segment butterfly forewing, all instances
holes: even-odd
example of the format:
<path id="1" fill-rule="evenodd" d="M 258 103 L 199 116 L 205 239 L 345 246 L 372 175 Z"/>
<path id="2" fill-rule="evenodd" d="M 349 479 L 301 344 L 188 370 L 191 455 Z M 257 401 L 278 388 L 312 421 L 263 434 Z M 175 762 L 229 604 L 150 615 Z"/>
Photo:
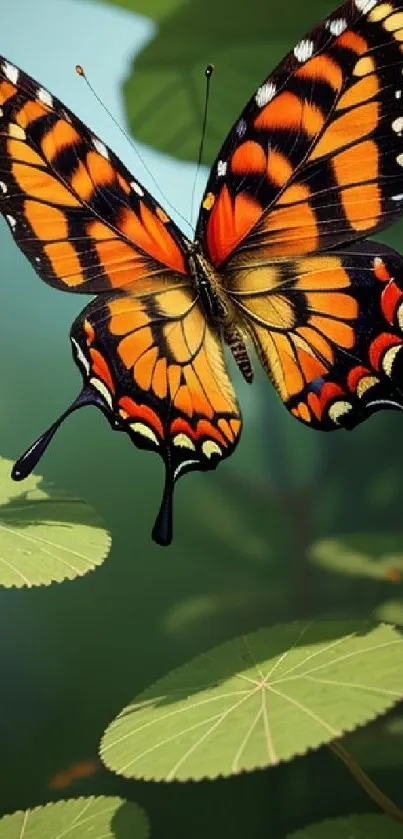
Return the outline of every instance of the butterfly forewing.
<path id="1" fill-rule="evenodd" d="M 272 75 L 259 88 L 230 133 L 213 167 L 201 207 L 197 233 L 214 264 L 221 265 L 235 253 L 247 262 L 312 253 L 357 239 L 388 224 L 402 212 L 403 200 L 403 2 L 382 3 L 371 0 L 349 0 L 300 42 Z"/>
<path id="2" fill-rule="evenodd" d="M 152 277 L 168 267 L 177 272 L 186 272 L 182 244 L 185 238 L 148 192 L 133 178 L 114 153 L 57 99 L 28 76 L 5 59 L 0 57 L 0 210 L 6 219 L 17 243 L 42 279 L 51 285 L 74 292 L 99 293 L 114 287 L 125 287 L 137 278 Z"/>

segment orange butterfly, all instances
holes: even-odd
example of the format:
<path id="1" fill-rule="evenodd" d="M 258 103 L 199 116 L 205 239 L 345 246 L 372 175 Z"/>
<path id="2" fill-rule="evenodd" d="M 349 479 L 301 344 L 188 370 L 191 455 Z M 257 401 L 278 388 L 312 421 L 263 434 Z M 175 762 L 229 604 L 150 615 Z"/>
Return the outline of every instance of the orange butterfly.
<path id="1" fill-rule="evenodd" d="M 174 484 L 186 471 L 213 469 L 234 451 L 241 431 L 241 414 L 224 361 L 223 346 L 227 344 L 247 382 L 254 378 L 248 345 L 252 344 L 282 400 L 294 416 L 315 429 L 352 428 L 379 408 L 403 408 L 403 260 L 395 251 L 362 238 L 384 227 L 403 214 L 403 0 L 349 0 L 300 42 L 252 97 L 227 137 L 211 171 L 192 243 L 107 147 L 58 100 L 10 62 L 0 58 L 0 208 L 17 243 L 43 280 L 59 289 L 96 296 L 72 325 L 72 350 L 85 382 L 78 398 L 17 462 L 12 473 L 17 481 L 32 471 L 65 416 L 84 405 L 97 405 L 114 429 L 127 432 L 137 446 L 160 452 L 166 467 L 165 491 L 152 536 L 162 545 L 172 539 L 172 497 Z"/>

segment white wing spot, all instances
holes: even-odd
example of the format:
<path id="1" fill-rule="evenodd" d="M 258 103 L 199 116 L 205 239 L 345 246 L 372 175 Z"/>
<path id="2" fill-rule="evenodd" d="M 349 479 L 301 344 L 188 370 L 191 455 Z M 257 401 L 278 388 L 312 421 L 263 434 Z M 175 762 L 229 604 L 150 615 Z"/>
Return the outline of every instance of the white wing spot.
<path id="1" fill-rule="evenodd" d="M 74 337 L 71 337 L 71 341 L 76 353 L 77 360 L 81 366 L 86 372 L 87 376 L 90 371 L 90 364 L 88 360 L 84 354 L 82 349 Z M 38 256 L 35 260 L 38 261 Z"/>
<path id="2" fill-rule="evenodd" d="M 355 0 L 355 4 L 358 10 L 362 12 L 364 14 L 368 13 L 373 8 L 377 5 L 378 0 Z"/>
<path id="3" fill-rule="evenodd" d="M 18 81 L 19 75 L 19 70 L 13 65 L 6 61 L 2 65 L 2 70 L 7 79 L 13 84 L 16 85 Z"/>
<path id="4" fill-rule="evenodd" d="M 247 124 L 246 120 L 242 119 L 241 119 L 236 126 L 236 132 L 238 136 L 238 137 L 242 138 L 245 134 L 247 130 Z"/>
<path id="5" fill-rule="evenodd" d="M 294 54 L 298 61 L 302 63 L 306 61 L 312 57 L 314 50 L 314 43 L 310 40 L 306 39 L 301 41 L 295 46 L 294 50 Z"/>
<path id="6" fill-rule="evenodd" d="M 403 131 L 403 117 L 399 117 L 393 121 L 392 126 L 393 131 L 399 135 L 401 135 Z"/>
<path id="7" fill-rule="evenodd" d="M 401 193 L 391 196 L 393 201 L 394 201 L 398 202 L 403 200 L 403 193 Z"/>
<path id="8" fill-rule="evenodd" d="M 225 177 L 227 170 L 227 162 L 225 161 L 219 160 L 217 166 L 217 174 L 219 178 Z"/>
<path id="9" fill-rule="evenodd" d="M 181 462 L 176 469 L 174 473 L 174 480 L 176 480 L 181 472 L 187 467 L 198 463 L 199 461 L 195 459 L 190 459 Z"/>
<path id="10" fill-rule="evenodd" d="M 143 190 L 135 180 L 131 181 L 130 185 L 134 192 L 141 197 L 145 196 L 144 195 L 144 191 Z"/>
<path id="11" fill-rule="evenodd" d="M 395 93 L 395 97 L 396 99 L 400 99 L 402 96 L 402 91 L 400 90 L 396 90 Z"/>
<path id="12" fill-rule="evenodd" d="M 256 104 L 261 108 L 265 105 L 272 100 L 276 93 L 276 87 L 272 82 L 267 82 L 260 87 L 257 91 L 255 97 Z"/>
<path id="13" fill-rule="evenodd" d="M 3 194 L 7 194 L 8 190 L 6 183 L 4 181 L 0 181 L 0 189 L 2 190 Z"/>
<path id="14" fill-rule="evenodd" d="M 401 166 L 403 166 L 403 153 L 400 153 L 396 158 L 396 162 Z"/>
<path id="15" fill-rule="evenodd" d="M 37 98 L 43 103 L 49 107 L 53 107 L 53 98 L 51 94 L 45 89 L 41 87 L 37 89 Z"/>
<path id="16" fill-rule="evenodd" d="M 102 141 L 95 137 L 92 138 L 92 139 L 94 147 L 98 152 L 100 154 L 107 159 L 109 159 L 109 154 L 107 149 L 105 145 Z"/>
<path id="17" fill-rule="evenodd" d="M 339 18 L 335 19 L 326 21 L 326 27 L 336 38 L 340 35 L 345 31 L 348 26 L 347 20 L 343 18 Z"/>
<path id="18" fill-rule="evenodd" d="M 16 220 L 13 216 L 9 215 L 6 215 L 6 218 L 12 230 L 14 231 L 16 227 Z"/>

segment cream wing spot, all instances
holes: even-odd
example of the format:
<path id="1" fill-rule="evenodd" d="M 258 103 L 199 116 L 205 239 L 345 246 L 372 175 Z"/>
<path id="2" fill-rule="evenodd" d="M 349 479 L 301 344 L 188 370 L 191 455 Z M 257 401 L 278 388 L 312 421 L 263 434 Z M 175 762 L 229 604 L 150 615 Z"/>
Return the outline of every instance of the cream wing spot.
<path id="1" fill-rule="evenodd" d="M 7 194 L 8 190 L 7 186 L 4 181 L 0 181 L 0 188 L 3 193 L 3 194 Z"/>
<path id="2" fill-rule="evenodd" d="M 392 128 L 394 132 L 400 136 L 402 135 L 403 129 L 403 117 L 399 117 L 393 121 L 392 124 Z"/>
<path id="3" fill-rule="evenodd" d="M 337 400 L 329 409 L 329 416 L 332 421 L 336 424 L 340 424 L 341 417 L 342 418 L 352 410 L 352 404 L 344 400 Z"/>
<path id="4" fill-rule="evenodd" d="M 111 394 L 105 384 L 101 380 L 96 377 L 90 377 L 89 383 L 99 392 L 106 402 L 111 410 L 113 406 Z"/>
<path id="5" fill-rule="evenodd" d="M 132 431 L 148 439 L 155 445 L 159 446 L 159 441 L 156 435 L 150 427 L 140 422 L 134 422 L 129 424 Z"/>
<path id="6" fill-rule="evenodd" d="M 219 160 L 217 166 L 217 176 L 221 178 L 226 176 L 227 169 L 227 162 L 225 161 Z"/>
<path id="7" fill-rule="evenodd" d="M 357 394 L 359 398 L 362 398 L 367 391 L 371 388 L 378 384 L 379 384 L 379 380 L 373 376 L 364 376 L 359 382 L 357 386 Z"/>
<path id="8" fill-rule="evenodd" d="M 26 139 L 26 134 L 23 128 L 15 123 L 9 123 L 8 128 L 8 132 L 9 136 L 15 139 L 24 140 Z"/>
<path id="9" fill-rule="evenodd" d="M 222 451 L 219 445 L 215 442 L 211 440 L 205 440 L 202 445 L 202 451 L 205 456 L 209 459 L 215 455 L 222 456 Z"/>
<path id="10" fill-rule="evenodd" d="M 192 440 L 184 433 L 179 433 L 173 438 L 172 442 L 175 447 L 186 448 L 186 449 L 195 450 L 195 446 Z"/>
<path id="11" fill-rule="evenodd" d="M 385 354 L 382 361 L 382 367 L 387 376 L 391 378 L 393 365 L 398 354 L 402 348 L 401 344 L 391 347 Z"/>

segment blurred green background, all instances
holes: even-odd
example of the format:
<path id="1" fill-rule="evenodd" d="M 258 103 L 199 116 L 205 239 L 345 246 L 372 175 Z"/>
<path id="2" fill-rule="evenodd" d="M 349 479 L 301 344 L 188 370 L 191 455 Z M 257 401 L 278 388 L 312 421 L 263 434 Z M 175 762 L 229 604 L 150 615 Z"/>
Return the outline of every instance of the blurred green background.
<path id="1" fill-rule="evenodd" d="M 371 810 L 371 803 L 326 749 L 273 770 L 200 784 L 148 784 L 122 781 L 94 764 L 94 774 L 57 791 L 53 778 L 75 763 L 94 758 L 103 728 L 132 697 L 165 672 L 195 654 L 234 635 L 283 620 L 328 614 L 373 616 L 403 624 L 402 552 L 402 476 L 403 418 L 400 414 L 381 413 L 353 432 L 322 435 L 300 426 L 283 408 L 262 373 L 249 388 L 233 370 L 245 420 L 244 434 L 235 455 L 215 473 L 186 477 L 176 492 L 175 537 L 169 550 L 156 547 L 149 536 L 161 493 L 162 467 L 157 458 L 133 448 L 123 436 L 113 435 L 99 412 L 82 411 L 72 417 L 55 440 L 39 471 L 72 493 L 83 496 L 101 512 L 113 535 L 112 553 L 102 568 L 82 580 L 33 591 L 0 591 L 0 811 L 7 812 L 62 796 L 99 793 L 121 794 L 146 806 L 155 839 L 197 839 L 283 837 L 291 830 L 327 816 Z M 311 0 L 309 7 L 295 0 L 124 0 L 110 4 L 74 0 L 13 0 L 2 23 L 1 52 L 47 86 L 113 147 L 137 177 L 155 193 L 155 186 L 131 147 L 73 70 L 81 62 L 102 100 L 122 124 L 129 125 L 139 139 L 141 155 L 168 200 L 189 220 L 203 101 L 203 68 L 209 60 L 216 64 L 206 148 L 207 157 L 214 155 L 237 113 L 271 68 L 308 28 L 333 8 L 330 2 Z M 2 455 L 15 458 L 76 396 L 80 376 L 71 361 L 68 337 L 71 322 L 85 304 L 85 298 L 59 294 L 40 282 L 1 224 L 0 434 Z M 381 787 L 402 806 L 403 717 L 396 712 L 344 742 Z M 382 238 L 399 249 L 403 227 L 397 225 Z M 200 197 L 208 170 L 201 170 L 196 192 Z"/>

